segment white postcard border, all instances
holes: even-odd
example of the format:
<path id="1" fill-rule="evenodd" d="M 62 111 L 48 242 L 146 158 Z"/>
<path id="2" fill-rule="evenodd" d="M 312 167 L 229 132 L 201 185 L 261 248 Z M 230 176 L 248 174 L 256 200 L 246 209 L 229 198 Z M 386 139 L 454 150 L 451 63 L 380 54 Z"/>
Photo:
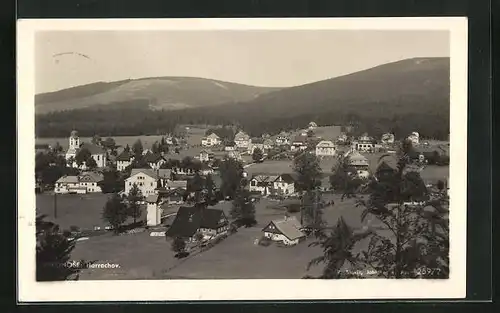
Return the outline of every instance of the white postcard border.
<path id="1" fill-rule="evenodd" d="M 467 194 L 467 19 L 463 17 L 433 17 L 429 18 L 310 18 L 196 19 L 92 19 L 78 20 L 64 19 L 22 20 L 18 21 L 17 68 L 18 82 L 17 99 L 18 207 L 17 241 L 18 245 L 18 301 L 23 302 L 96 301 L 151 301 L 174 300 L 313 300 L 372 299 L 464 298 L 466 290 L 466 222 Z M 250 30 L 312 30 L 316 29 L 357 30 L 450 30 L 450 192 L 450 278 L 446 280 L 388 280 L 384 279 L 340 280 L 166 280 L 35 282 L 35 210 L 36 204 L 34 190 L 34 82 L 34 36 L 37 31 L 48 30 L 76 31 L 75 30 Z"/>

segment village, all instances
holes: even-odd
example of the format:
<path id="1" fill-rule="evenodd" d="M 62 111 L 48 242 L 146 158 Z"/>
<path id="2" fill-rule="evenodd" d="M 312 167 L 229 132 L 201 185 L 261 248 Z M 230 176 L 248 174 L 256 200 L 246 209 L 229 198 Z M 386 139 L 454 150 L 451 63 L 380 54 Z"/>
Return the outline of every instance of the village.
<path id="1" fill-rule="evenodd" d="M 298 174 L 294 166 L 296 160 L 305 155 L 312 155 L 319 161 L 320 175 L 317 190 L 322 196 L 325 223 L 334 224 L 341 216 L 354 228 L 367 227 L 372 221 L 360 221 L 361 212 L 350 199 L 341 200 L 341 192 L 335 188 L 332 177 L 341 162 L 347 164 L 361 181 L 368 181 L 380 168 L 397 169 L 397 155 L 401 142 L 390 132 L 377 139 L 365 133 L 354 137 L 348 127 L 322 125 L 311 122 L 300 129 L 253 137 L 237 127 L 221 126 L 207 127 L 185 126 L 182 135 L 167 134 L 146 147 L 139 139 L 130 145 L 117 145 L 113 138 L 102 139 L 97 135 L 89 142 L 82 142 L 77 130 L 70 131 L 66 150 L 59 145 L 38 144 L 36 176 L 37 214 L 45 215 L 70 233 L 77 242 L 71 258 L 121 264 L 115 269 L 84 269 L 79 279 L 164 279 L 187 278 L 300 278 L 308 274 L 307 263 L 311 257 L 322 253 L 319 248 L 309 247 L 310 232 L 302 216 L 302 191 L 298 185 Z M 420 138 L 418 131 L 403 138 L 412 143 L 412 167 L 420 176 L 429 190 L 442 183 L 448 190 L 449 162 L 449 142 Z"/>

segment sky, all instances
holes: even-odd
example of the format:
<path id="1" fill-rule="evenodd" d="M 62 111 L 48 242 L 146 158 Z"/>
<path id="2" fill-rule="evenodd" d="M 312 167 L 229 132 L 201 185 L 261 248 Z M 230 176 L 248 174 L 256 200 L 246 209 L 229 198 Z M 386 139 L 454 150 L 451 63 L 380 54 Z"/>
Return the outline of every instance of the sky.
<path id="1" fill-rule="evenodd" d="M 417 57 L 449 57 L 449 33 L 445 31 L 303 30 L 250 31 L 246 30 L 218 30 L 214 31 L 49 31 L 37 32 L 35 40 L 35 79 L 36 93 L 48 92 L 100 81 L 107 82 L 126 79 L 165 76 L 183 76 L 207 78 L 258 86 L 281 87 L 295 86 L 344 75 L 394 61 Z"/>

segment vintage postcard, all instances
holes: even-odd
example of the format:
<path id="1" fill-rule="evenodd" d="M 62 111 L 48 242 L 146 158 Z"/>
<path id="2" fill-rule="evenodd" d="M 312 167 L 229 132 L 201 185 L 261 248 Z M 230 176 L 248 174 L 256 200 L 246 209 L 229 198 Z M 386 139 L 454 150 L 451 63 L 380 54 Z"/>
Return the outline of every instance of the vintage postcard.
<path id="1" fill-rule="evenodd" d="M 386 18 L 200 19 L 20 20 L 18 24 L 18 190 L 26 191 L 18 196 L 18 289 L 20 302 L 200 300 L 299 300 L 465 298 L 466 259 L 467 121 L 467 19 L 458 17 L 448 18 Z"/>

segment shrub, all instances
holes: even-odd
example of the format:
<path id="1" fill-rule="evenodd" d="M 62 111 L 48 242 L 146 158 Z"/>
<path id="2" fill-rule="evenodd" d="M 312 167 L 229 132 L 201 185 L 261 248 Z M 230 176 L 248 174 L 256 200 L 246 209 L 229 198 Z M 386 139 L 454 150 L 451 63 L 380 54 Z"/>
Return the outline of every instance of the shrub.
<path id="1" fill-rule="evenodd" d="M 291 204 L 287 206 L 287 212 L 290 213 L 295 213 L 300 212 L 300 206 L 301 208 L 300 204 L 296 203 L 298 204 Z"/>
<path id="2" fill-rule="evenodd" d="M 259 245 L 266 247 L 272 244 L 272 240 L 266 237 L 261 237 L 258 242 Z"/>

